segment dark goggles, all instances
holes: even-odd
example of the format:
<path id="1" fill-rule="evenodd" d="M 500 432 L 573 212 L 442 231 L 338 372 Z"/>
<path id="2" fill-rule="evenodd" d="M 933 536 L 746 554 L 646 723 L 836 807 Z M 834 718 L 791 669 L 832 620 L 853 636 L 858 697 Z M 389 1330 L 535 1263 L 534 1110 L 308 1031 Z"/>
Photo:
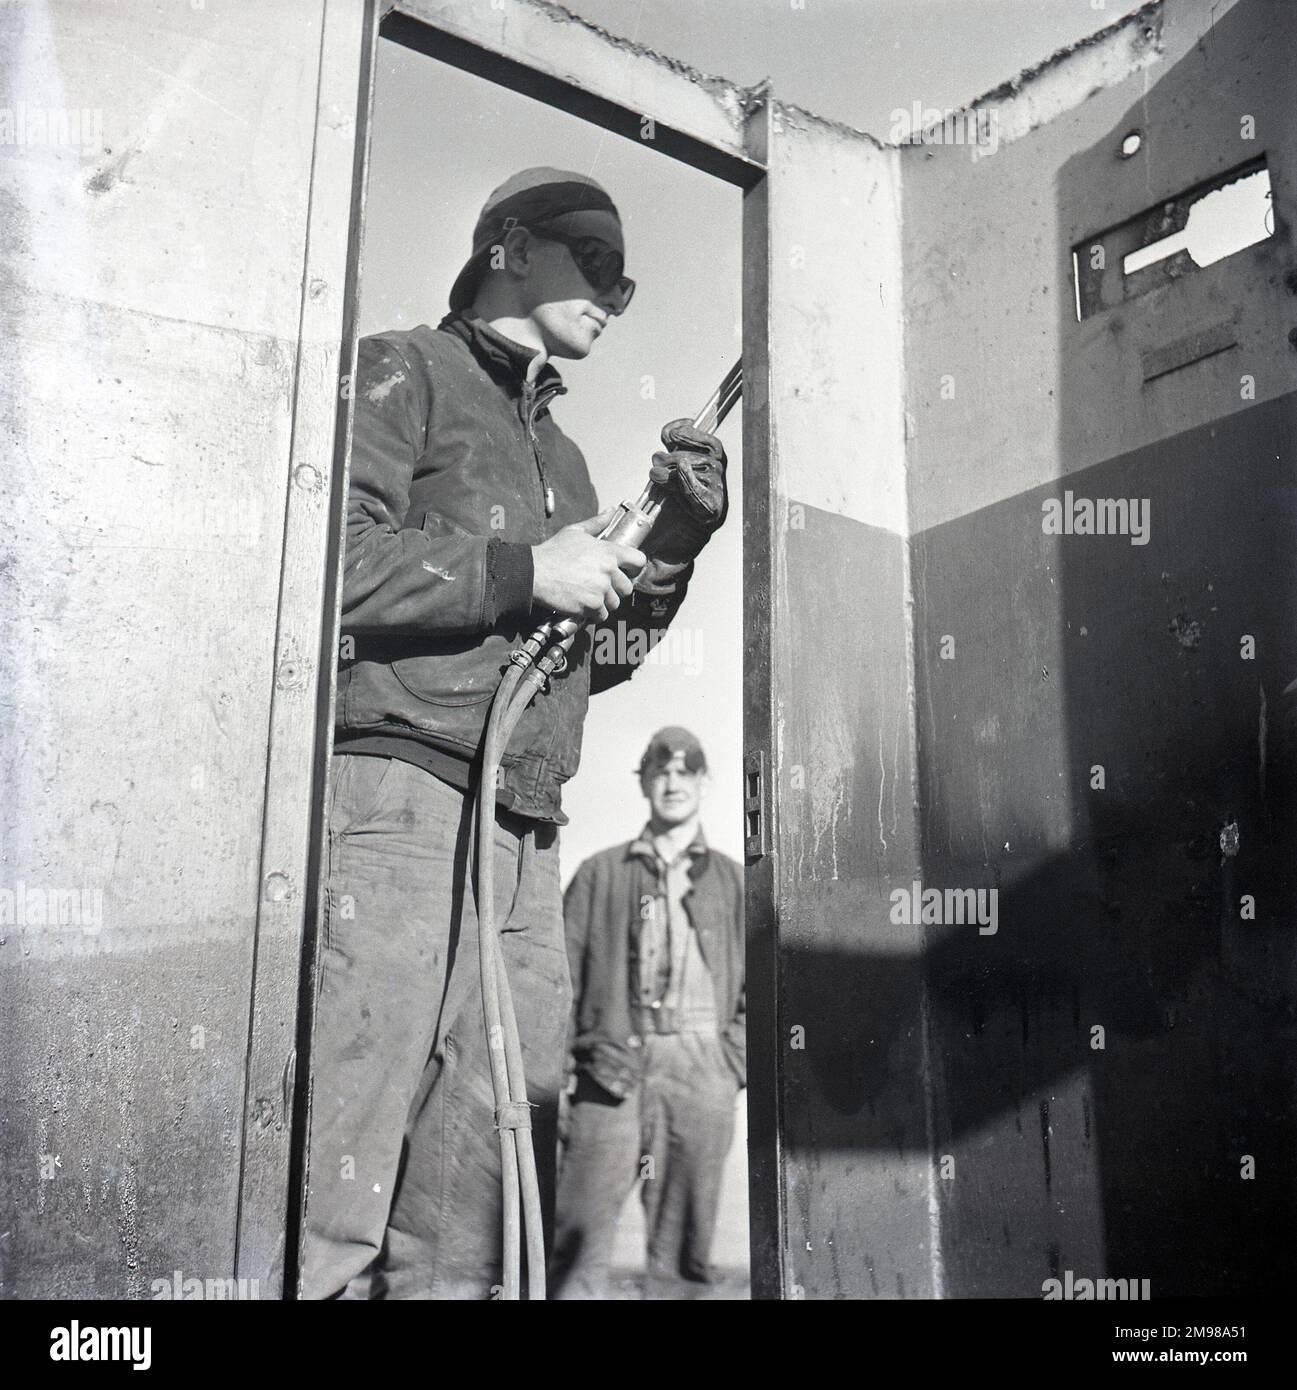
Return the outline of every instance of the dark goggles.
<path id="1" fill-rule="evenodd" d="M 542 239 L 558 242 L 568 247 L 578 268 L 597 294 L 604 295 L 615 287 L 618 291 L 620 304 L 614 312 L 620 314 L 628 307 L 635 290 L 636 281 L 623 275 L 624 259 L 622 253 L 598 238 L 589 236 L 579 236 L 528 226 L 532 234 Z"/>

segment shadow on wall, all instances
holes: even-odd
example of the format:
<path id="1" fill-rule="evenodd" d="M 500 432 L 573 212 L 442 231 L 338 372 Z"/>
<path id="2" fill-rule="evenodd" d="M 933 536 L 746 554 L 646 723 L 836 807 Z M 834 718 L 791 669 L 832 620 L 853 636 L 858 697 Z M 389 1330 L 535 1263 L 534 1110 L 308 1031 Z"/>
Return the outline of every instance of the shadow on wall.
<path id="1" fill-rule="evenodd" d="M 1063 1272 L 1150 1280 L 1154 1296 L 1264 1293 L 1286 1256 L 1297 1214 L 1290 1172 L 1297 1142 L 1294 1114 L 1294 803 L 1297 798 L 1297 711 L 1286 689 L 1297 670 L 1297 592 L 1293 580 L 1297 396 L 1245 405 L 1237 381 L 1258 362 L 1203 371 L 1186 345 L 1186 372 L 1203 372 L 1198 390 L 1222 390 L 1216 423 L 1178 433 L 1168 378 L 1137 380 L 1142 349 L 1193 338 L 1205 314 L 1236 319 L 1290 248 L 1284 224 L 1270 242 L 1109 314 L 1082 334 L 1070 303 L 1060 303 L 1058 480 L 916 538 L 916 564 L 940 613 L 958 612 L 984 640 L 961 651 L 959 680 L 930 661 L 918 678 L 948 718 L 923 731 L 926 879 L 945 885 L 999 880 L 1000 932 L 990 939 L 959 931 L 936 944 L 929 957 L 933 1053 L 940 1065 L 937 1147 L 964 1153 L 981 1177 L 950 1188 L 943 1228 L 948 1292 L 1040 1294 L 1041 1279 Z M 1264 53 L 1292 24 L 1271 4 L 1242 3 L 1210 30 L 1220 146 L 1178 138 L 1187 107 L 1203 101 L 1203 49 L 1193 48 L 1102 139 L 1064 164 L 1057 179 L 1058 231 L 1086 222 L 1085 190 L 1099 188 L 1127 131 L 1142 128 L 1151 187 L 1182 166 L 1184 188 L 1238 160 L 1236 90 L 1265 106 Z M 1147 535 L 1043 534 L 1043 504 L 1070 491 L 1075 499 L 1123 499 L 1147 506 Z M 1116 413 L 1126 429 L 1172 437 L 1080 469 L 1092 420 Z M 1268 127 L 1276 184 L 1293 142 L 1276 108 Z M 1010 827 L 1010 846 L 976 844 L 986 822 Z M 984 1160 L 991 1125 L 999 1175 Z M 1240 659 L 1243 635 L 1255 637 L 1255 659 Z M 1255 921 L 1243 917 L 1243 894 L 1255 899 Z M 1103 389 L 1115 364 L 1125 375 Z"/>
<path id="2" fill-rule="evenodd" d="M 1274 238 L 1197 274 L 1183 264 L 1146 296 L 1109 312 L 1099 334 L 1082 341 L 1076 324 L 1064 321 L 1059 456 L 1064 471 L 1079 452 L 1066 427 L 1079 412 L 1106 410 L 1095 365 L 1124 333 L 1129 421 L 1154 419 L 1170 438 L 1067 476 L 1073 495 L 1146 502 L 1149 530 L 1141 546 L 1120 535 L 1058 537 L 1064 625 L 1063 672 L 1075 833 L 1104 920 L 1113 986 L 1128 1000 L 1146 996 L 1142 1032 L 1112 1042 L 1092 1066 L 1108 1269 L 1152 1280 L 1155 1293 L 1267 1293 L 1297 1230 L 1295 1081 L 1297 1020 L 1294 871 L 1297 836 L 1297 706 L 1286 690 L 1297 671 L 1297 575 L 1292 542 L 1297 514 L 1297 396 L 1252 404 L 1241 398 L 1241 374 L 1291 375 L 1287 342 L 1248 336 L 1272 322 L 1283 262 L 1291 263 L 1291 229 L 1277 220 Z M 1297 33 L 1291 6 L 1244 0 L 1216 24 L 1101 141 L 1063 166 L 1059 181 L 1059 225 L 1077 225 L 1079 191 L 1106 176 L 1125 133 L 1137 125 L 1148 133 L 1141 157 L 1164 178 L 1178 173 L 1172 196 L 1264 149 L 1278 190 L 1289 193 L 1297 136 L 1289 98 Z M 1177 433 L 1176 395 L 1219 392 L 1215 422 Z M 1217 347 L 1223 324 L 1239 334 L 1239 349 L 1193 359 Z M 1256 141 L 1239 140 L 1245 117 L 1256 119 Z M 1186 365 L 1160 376 L 1169 359 Z"/>
<path id="3" fill-rule="evenodd" d="M 1041 1297 L 1043 1280 L 1061 1276 L 1149 1279 L 1153 1296 L 1270 1294 L 1296 1230 L 1297 1083 L 1297 883 L 1297 590 L 1292 549 L 1297 529 L 1297 394 L 1252 403 L 1239 397 L 1239 373 L 1292 371 L 1282 342 L 1254 361 L 1189 363 L 1164 380 L 1140 381 L 1140 353 L 1200 328 L 1187 306 L 1204 304 L 1246 325 L 1292 263 L 1289 226 L 1277 214 L 1274 237 L 1080 331 L 1071 296 L 1056 296 L 1061 367 L 1056 479 L 914 536 L 922 885 L 997 888 L 997 929 L 927 927 L 927 954 L 824 952 L 785 923 L 784 1001 L 815 1001 L 816 1046 L 796 1058 L 810 1085 L 784 1087 L 789 1134 L 819 1147 L 934 1156 L 946 1295 Z M 1146 157 L 1158 161 L 1173 140 L 1186 188 L 1241 158 L 1177 133 L 1186 108 L 1214 102 L 1236 135 L 1238 92 L 1256 111 L 1280 208 L 1297 144 L 1275 75 L 1294 48 L 1292 7 L 1245 0 L 1210 30 L 1215 79 L 1205 98 L 1202 45 L 1189 50 L 1102 139 L 1063 165 L 1057 180 L 1058 265 L 1071 263 L 1066 229 L 1087 219 L 1081 200 L 1133 123 L 1147 131 Z M 1042 504 L 1070 490 L 1075 497 L 1146 499 L 1152 520 L 1147 537 L 1044 534 Z M 888 940 L 891 879 L 880 867 L 849 906 L 865 940 Z M 1076 420 L 1168 438 L 1092 465 Z M 1221 390 L 1213 423 L 1184 430 L 1162 389 L 1198 371 L 1192 391 Z M 940 632 L 962 632 L 958 663 L 940 660 Z M 927 1032 L 932 1108 L 925 1116 L 922 1047 Z"/>

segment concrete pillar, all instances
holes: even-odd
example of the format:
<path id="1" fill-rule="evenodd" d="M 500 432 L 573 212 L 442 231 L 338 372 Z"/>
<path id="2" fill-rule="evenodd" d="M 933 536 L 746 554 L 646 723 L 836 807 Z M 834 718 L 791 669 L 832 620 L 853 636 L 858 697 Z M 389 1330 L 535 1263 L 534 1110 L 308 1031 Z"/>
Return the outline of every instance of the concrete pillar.
<path id="1" fill-rule="evenodd" d="M 0 650 L 4 664 L 0 813 L 0 1052 L 2 1279 L 8 1297 L 150 1297 L 154 1280 L 234 1276 L 241 1179 L 281 1188 L 287 1177 L 286 1073 L 290 1070 L 305 874 L 314 710 L 363 7 L 294 0 L 248 6 L 114 6 L 74 1 L 0 6 L 5 93 L 22 120 L 0 156 L 6 329 L 1 346 L 4 532 L 0 539 Z M 238 1270 L 273 1294 L 286 1207 L 251 1197 L 255 1252 Z M 270 964 L 289 971 L 278 1014 L 251 1012 L 259 926 L 264 1005 Z M 345 178 L 324 192 L 319 173 L 342 164 Z M 245 1125 L 262 1137 L 244 1153 Z"/>

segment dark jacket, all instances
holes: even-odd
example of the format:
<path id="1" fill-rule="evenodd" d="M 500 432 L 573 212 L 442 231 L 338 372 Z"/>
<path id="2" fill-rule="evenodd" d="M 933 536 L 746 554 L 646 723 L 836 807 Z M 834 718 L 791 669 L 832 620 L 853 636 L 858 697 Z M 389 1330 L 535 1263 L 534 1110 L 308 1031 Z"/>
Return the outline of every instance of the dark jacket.
<path id="1" fill-rule="evenodd" d="M 494 691 L 510 654 L 545 614 L 532 614 L 532 546 L 600 510 L 583 456 L 548 414 L 550 401 L 564 390 L 558 372 L 547 363 L 533 385 L 524 379 L 533 352 L 498 333 L 478 318 L 450 314 L 439 326 L 368 336 L 359 344 L 347 519 L 335 746 L 373 752 L 418 745 L 421 760 L 467 787 L 467 769 L 478 748 Z M 592 664 L 589 628 L 577 638 L 565 672 L 524 712 L 504 761 L 498 794 L 501 804 L 525 816 L 562 823 L 560 787 L 577 769 L 588 695 L 629 677 L 629 664 Z M 624 601 L 607 625 L 660 635 L 683 600 L 692 567 L 686 566 L 672 581 Z M 602 641 L 599 649 L 619 658 L 653 643 Z"/>
<path id="2" fill-rule="evenodd" d="M 638 944 L 642 903 L 657 892 L 657 873 L 645 857 L 633 852 L 633 840 L 592 856 L 579 867 L 565 893 L 565 925 L 574 993 L 572 1053 L 577 1068 L 614 1095 L 625 1096 L 639 1079 L 643 1055 L 638 1010 L 632 1007 L 632 992 L 638 977 Z M 740 865 L 713 848 L 691 858 L 689 889 L 683 903 L 712 977 L 723 1050 L 741 1085 L 745 1083 L 745 999 L 743 881 Z"/>

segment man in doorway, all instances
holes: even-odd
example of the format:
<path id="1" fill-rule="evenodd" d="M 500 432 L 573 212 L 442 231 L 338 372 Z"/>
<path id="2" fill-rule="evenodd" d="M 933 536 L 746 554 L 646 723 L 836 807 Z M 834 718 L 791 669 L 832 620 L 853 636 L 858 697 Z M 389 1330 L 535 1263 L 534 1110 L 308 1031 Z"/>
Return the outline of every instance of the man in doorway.
<path id="1" fill-rule="evenodd" d="M 582 359 L 631 299 L 620 218 L 607 192 L 582 175 L 543 167 L 516 174 L 489 196 L 442 323 L 363 339 L 359 348 L 346 532 L 335 748 L 329 796 L 327 900 L 312 1047 L 312 1112 L 301 1292 L 311 1298 L 489 1298 L 501 1280 L 501 1172 L 479 977 L 470 847 L 474 766 L 491 698 L 510 653 L 549 614 L 645 630 L 648 641 L 599 643 L 599 651 L 645 651 L 671 621 L 686 592 L 696 556 L 727 513 L 721 443 L 679 420 L 662 431 L 666 452 L 653 457 L 669 496 L 644 553 L 597 538 L 604 524 L 583 456 L 552 419 L 548 406 L 564 389 L 554 359 Z M 630 676 L 629 667 L 592 663 L 589 628 L 575 642 L 565 668 L 522 716 L 497 780 L 495 905 L 523 1050 L 547 1228 L 552 1214 L 556 1117 L 571 993 L 564 945 L 558 852 L 562 784 L 576 771 L 588 696 Z"/>
<path id="2" fill-rule="evenodd" d="M 670 726 L 653 735 L 638 768 L 640 788 L 649 805 L 649 820 L 636 839 L 588 858 L 575 874 L 565 896 L 566 932 L 575 995 L 573 1054 L 577 1078 L 560 1175 L 552 1279 L 555 1299 L 605 1299 L 616 1221 L 635 1182 L 640 1180 L 647 1225 L 646 1298 L 704 1297 L 712 1276 L 710 1260 L 724 1163 L 732 1142 L 737 1091 L 745 1084 L 744 922 L 741 867 L 706 843 L 699 817 L 708 774 L 703 748 L 691 731 Z"/>

